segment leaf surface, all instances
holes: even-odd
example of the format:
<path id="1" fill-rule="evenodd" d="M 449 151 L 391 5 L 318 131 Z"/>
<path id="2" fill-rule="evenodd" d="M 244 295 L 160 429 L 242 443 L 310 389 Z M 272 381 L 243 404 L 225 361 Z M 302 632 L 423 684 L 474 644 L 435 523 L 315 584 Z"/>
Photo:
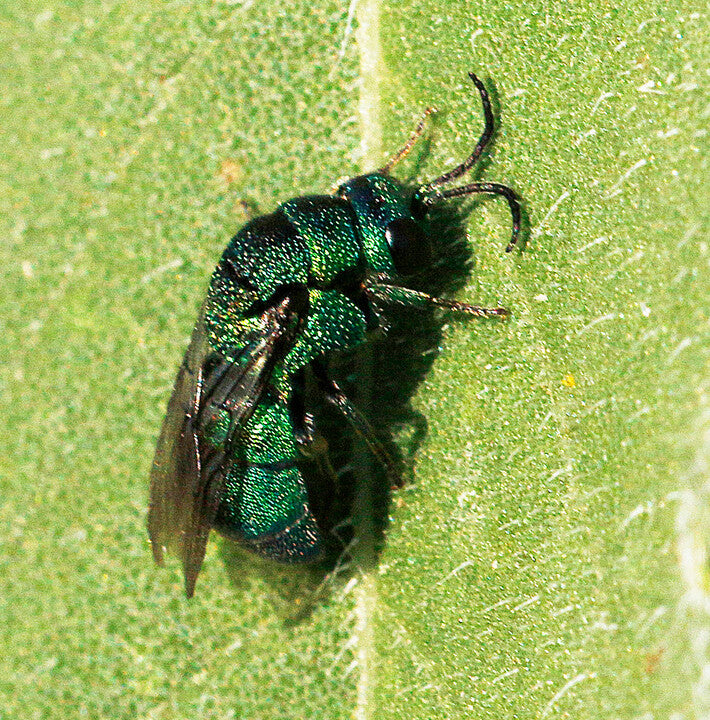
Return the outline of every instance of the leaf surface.
<path id="1" fill-rule="evenodd" d="M 490 2 L 480 5 L 449 0 L 262 3 L 144 4 L 97 2 L 7 5 L 0 13 L 5 46 L 12 49 L 1 65 L 4 149 L 0 178 L 2 298 L 0 392 L 6 431 L 2 456 L 0 691 L 7 717 L 195 718 L 620 718 L 696 718 L 710 713 L 707 661 L 708 302 L 707 121 L 703 9 L 691 2 L 557 3 Z M 459 299 L 512 308 L 509 323 L 451 323 L 437 357 L 411 402 L 429 425 L 415 458 L 412 483 L 392 499 L 385 546 L 375 559 L 368 545 L 366 511 L 355 509 L 363 539 L 355 567 L 317 591 L 320 578 L 307 570 L 273 569 L 222 543 L 211 542 L 195 598 L 183 600 L 178 564 L 154 569 L 145 528 L 148 471 L 170 385 L 216 258 L 244 217 L 243 200 L 265 212 L 293 196 L 326 191 L 341 177 L 379 166 L 400 146 L 427 105 L 439 108 L 427 153 L 403 166 L 424 180 L 465 158 L 480 131 L 480 107 L 465 73 L 470 69 L 485 77 L 494 94 L 501 127 L 480 177 L 510 184 L 523 196 L 531 224 L 525 253 L 504 255 L 510 218 L 502 200 L 469 203 L 466 228 L 476 264 Z"/>

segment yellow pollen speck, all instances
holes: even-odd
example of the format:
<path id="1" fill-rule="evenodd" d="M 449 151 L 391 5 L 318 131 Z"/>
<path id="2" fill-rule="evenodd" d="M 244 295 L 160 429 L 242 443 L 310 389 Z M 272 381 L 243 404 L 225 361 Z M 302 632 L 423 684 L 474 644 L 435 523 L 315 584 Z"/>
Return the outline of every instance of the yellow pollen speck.
<path id="1" fill-rule="evenodd" d="M 569 372 L 562 380 L 562 385 L 569 388 L 575 388 L 576 384 L 574 376 Z"/>

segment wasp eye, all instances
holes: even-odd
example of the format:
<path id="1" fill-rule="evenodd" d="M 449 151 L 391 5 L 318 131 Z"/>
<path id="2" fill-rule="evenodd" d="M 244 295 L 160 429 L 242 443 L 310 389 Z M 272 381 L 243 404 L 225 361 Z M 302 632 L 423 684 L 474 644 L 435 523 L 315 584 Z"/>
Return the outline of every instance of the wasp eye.
<path id="1" fill-rule="evenodd" d="M 385 236 L 395 268 L 398 274 L 405 275 L 410 275 L 431 264 L 433 258 L 430 243 L 420 226 L 411 218 L 399 218 L 390 222 L 385 229 Z"/>

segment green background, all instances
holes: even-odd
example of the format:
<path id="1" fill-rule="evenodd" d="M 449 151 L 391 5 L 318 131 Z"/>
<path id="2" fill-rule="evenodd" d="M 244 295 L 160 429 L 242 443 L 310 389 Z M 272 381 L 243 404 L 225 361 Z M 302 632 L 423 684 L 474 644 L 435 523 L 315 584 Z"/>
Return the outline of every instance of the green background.
<path id="1" fill-rule="evenodd" d="M 706 40 L 704 8 L 693 2 L 461 2 L 454 0 L 357 3 L 246 0 L 226 3 L 5 2 L 0 9 L 2 98 L 0 399 L 2 403 L 0 601 L 0 718 L 422 718 L 600 718 L 689 720 L 710 713 L 708 568 L 709 298 Z M 474 68 L 496 89 L 502 124 L 483 177 L 511 184 L 524 197 L 531 222 L 526 253 L 504 255 L 510 216 L 501 200 L 477 205 L 466 223 L 477 267 L 459 298 L 513 308 L 511 322 L 455 324 L 448 328 L 442 352 L 412 402 L 430 424 L 409 486 L 394 499 L 386 546 L 374 568 L 365 563 L 331 581 L 305 613 L 316 579 L 306 570 L 280 571 L 212 541 L 194 600 L 184 600 L 178 567 L 154 568 L 144 527 L 149 466 L 171 382 L 216 257 L 244 216 L 241 199 L 267 209 L 292 196 L 329 190 L 338 178 L 378 166 L 402 142 L 426 105 L 440 108 L 421 178 L 431 177 L 467 155 L 480 125 L 478 103 L 465 73 Z"/>

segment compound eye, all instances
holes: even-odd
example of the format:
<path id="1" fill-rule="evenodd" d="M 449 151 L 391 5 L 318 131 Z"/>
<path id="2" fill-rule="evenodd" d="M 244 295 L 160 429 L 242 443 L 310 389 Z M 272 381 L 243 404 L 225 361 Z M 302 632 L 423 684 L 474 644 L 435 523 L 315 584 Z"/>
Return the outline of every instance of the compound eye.
<path id="1" fill-rule="evenodd" d="M 392 221 L 386 226 L 385 236 L 396 271 L 401 275 L 410 275 L 430 265 L 433 259 L 431 247 L 428 239 L 418 224 L 412 218 L 400 218 Z"/>

